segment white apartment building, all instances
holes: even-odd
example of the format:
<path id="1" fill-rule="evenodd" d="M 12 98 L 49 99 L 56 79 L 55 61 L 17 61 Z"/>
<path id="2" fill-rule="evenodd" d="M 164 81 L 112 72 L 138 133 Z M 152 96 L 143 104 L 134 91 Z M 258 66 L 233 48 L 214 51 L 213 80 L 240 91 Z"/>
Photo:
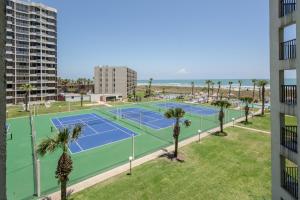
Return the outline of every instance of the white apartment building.
<path id="1" fill-rule="evenodd" d="M 297 124 L 299 124 L 300 114 L 300 100 L 297 96 L 300 92 L 300 16 L 300 2 L 296 0 L 270 0 L 270 64 L 271 96 L 271 119 L 272 125 L 271 129 L 272 135 L 272 196 L 272 200 L 293 200 L 299 198 L 299 174 L 300 156 L 299 152 L 300 148 L 300 137 L 298 137 L 298 132 Z M 287 74 L 294 73 L 296 77 L 296 84 L 288 83 Z M 291 116 L 297 117 L 296 124 L 287 118 Z M 294 28 L 294 33 L 288 32 Z M 290 38 L 292 34 L 293 38 Z"/>
<path id="2" fill-rule="evenodd" d="M 133 93 L 133 92 L 137 85 L 137 72 L 127 67 L 123 67 L 103 66 L 96 66 L 94 69 L 94 78 L 95 90 L 95 94 L 120 94 L 123 98 L 127 98 L 128 95 Z"/>
<path id="3" fill-rule="evenodd" d="M 12 0 L 6 0 L 6 75 L 7 83 L 6 96 L 7 104 L 14 104 L 23 102 L 25 91 L 20 88 L 24 84 L 31 84 L 33 88 L 30 94 L 30 101 L 53 100 L 57 100 L 57 10 L 42 4 L 28 1 Z"/>

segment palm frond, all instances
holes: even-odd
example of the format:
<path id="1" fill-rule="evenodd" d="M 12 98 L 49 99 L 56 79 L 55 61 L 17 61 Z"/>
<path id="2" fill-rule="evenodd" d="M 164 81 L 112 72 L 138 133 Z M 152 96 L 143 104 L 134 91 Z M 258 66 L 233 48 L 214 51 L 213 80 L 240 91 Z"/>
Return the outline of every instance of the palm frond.
<path id="1" fill-rule="evenodd" d="M 164 114 L 164 116 L 168 119 L 175 117 L 174 116 L 174 110 L 172 109 L 168 109 Z"/>
<path id="2" fill-rule="evenodd" d="M 175 108 L 174 113 L 175 117 L 177 118 L 181 118 L 185 115 L 185 111 L 181 108 Z"/>
<path id="3" fill-rule="evenodd" d="M 38 145 L 37 152 L 39 155 L 43 156 L 47 153 L 50 152 L 54 152 L 59 146 L 58 140 L 57 140 L 58 138 L 56 137 L 54 138 L 48 138 L 44 140 Z"/>
<path id="4" fill-rule="evenodd" d="M 191 122 L 192 124 L 191 120 L 185 120 L 184 123 L 185 127 L 187 127 L 191 126 Z"/>
<path id="5" fill-rule="evenodd" d="M 82 132 L 82 125 L 78 124 L 76 124 L 72 132 L 71 140 L 77 140 Z"/>

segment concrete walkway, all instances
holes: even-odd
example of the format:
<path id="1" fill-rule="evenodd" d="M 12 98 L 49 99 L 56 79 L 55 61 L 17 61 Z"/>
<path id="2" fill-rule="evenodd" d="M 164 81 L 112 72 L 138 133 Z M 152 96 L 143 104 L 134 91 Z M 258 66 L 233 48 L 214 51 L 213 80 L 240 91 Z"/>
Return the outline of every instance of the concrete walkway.
<path id="1" fill-rule="evenodd" d="M 68 187 L 68 193 L 73 194 L 83 190 L 108 179 L 115 176 L 126 172 L 129 171 L 129 163 L 125 164 L 105 172 L 100 174 Z M 133 168 L 142 164 L 160 157 L 168 152 L 172 152 L 174 148 L 174 145 L 169 146 L 169 147 L 162 149 L 138 159 L 137 159 L 132 162 L 132 166 Z M 199 135 L 196 135 L 183 141 L 179 142 L 179 148 L 200 140 L 206 137 L 215 132 L 219 131 L 219 127 L 218 127 L 205 132 L 201 133 L 199 138 Z M 60 191 L 57 191 L 57 192 L 50 194 L 46 197 L 42 197 L 41 199 L 50 200 L 59 200 L 60 198 Z M 230 122 L 226 124 L 225 123 L 224 128 L 233 126 L 233 122 Z M 242 121 L 246 119 L 243 117 L 236 120 L 235 119 L 235 123 L 241 122 Z"/>
<path id="2" fill-rule="evenodd" d="M 251 128 L 242 126 L 236 125 L 234 126 L 236 127 L 249 130 L 263 133 L 270 134 L 272 133 L 267 131 Z"/>

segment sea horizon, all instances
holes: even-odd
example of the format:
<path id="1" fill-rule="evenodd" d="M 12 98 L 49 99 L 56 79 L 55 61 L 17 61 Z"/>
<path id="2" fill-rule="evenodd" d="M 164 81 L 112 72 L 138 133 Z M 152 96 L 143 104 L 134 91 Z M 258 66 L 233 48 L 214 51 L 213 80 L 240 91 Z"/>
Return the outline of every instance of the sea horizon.
<path id="1" fill-rule="evenodd" d="M 171 80 L 163 79 L 159 79 L 155 80 L 155 78 L 152 82 L 153 87 L 154 86 L 172 86 L 183 87 L 187 87 L 191 86 L 191 82 L 194 81 L 195 85 L 195 87 L 204 87 L 208 85 L 204 82 L 208 79 L 169 79 Z M 216 86 L 218 81 L 221 81 L 221 86 L 224 87 L 228 87 L 229 85 L 229 81 L 233 81 L 232 87 L 236 87 L 240 85 L 239 84 L 238 81 L 241 80 L 242 82 L 242 87 L 244 88 L 253 87 L 252 79 L 209 79 L 210 80 L 214 82 L 216 88 Z M 291 79 L 285 79 L 285 84 L 290 85 L 296 84 L 296 79 L 289 78 Z M 137 82 L 138 86 L 148 85 L 149 80 L 138 80 Z M 256 79 L 259 80 L 267 80 L 269 84 L 270 83 L 270 79 Z M 268 83 L 267 88 L 270 87 Z"/>

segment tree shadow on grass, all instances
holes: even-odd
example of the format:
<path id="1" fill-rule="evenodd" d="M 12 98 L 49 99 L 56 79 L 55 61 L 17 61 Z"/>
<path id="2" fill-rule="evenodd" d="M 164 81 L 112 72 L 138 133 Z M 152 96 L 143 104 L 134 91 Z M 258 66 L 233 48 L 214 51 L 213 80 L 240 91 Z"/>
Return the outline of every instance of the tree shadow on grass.
<path id="1" fill-rule="evenodd" d="M 212 135 L 217 136 L 224 137 L 228 135 L 226 132 L 222 132 L 219 131 L 212 133 Z"/>
<path id="2" fill-rule="evenodd" d="M 252 125 L 254 123 L 247 121 L 249 122 L 244 121 L 239 122 L 244 125 Z"/>
<path id="3" fill-rule="evenodd" d="M 162 158 L 166 158 L 171 161 L 177 161 L 181 163 L 185 162 L 183 156 L 179 155 L 177 155 L 177 159 L 174 155 L 174 152 L 170 152 L 165 149 L 161 149 L 166 152 L 162 154 L 158 157 Z"/>

